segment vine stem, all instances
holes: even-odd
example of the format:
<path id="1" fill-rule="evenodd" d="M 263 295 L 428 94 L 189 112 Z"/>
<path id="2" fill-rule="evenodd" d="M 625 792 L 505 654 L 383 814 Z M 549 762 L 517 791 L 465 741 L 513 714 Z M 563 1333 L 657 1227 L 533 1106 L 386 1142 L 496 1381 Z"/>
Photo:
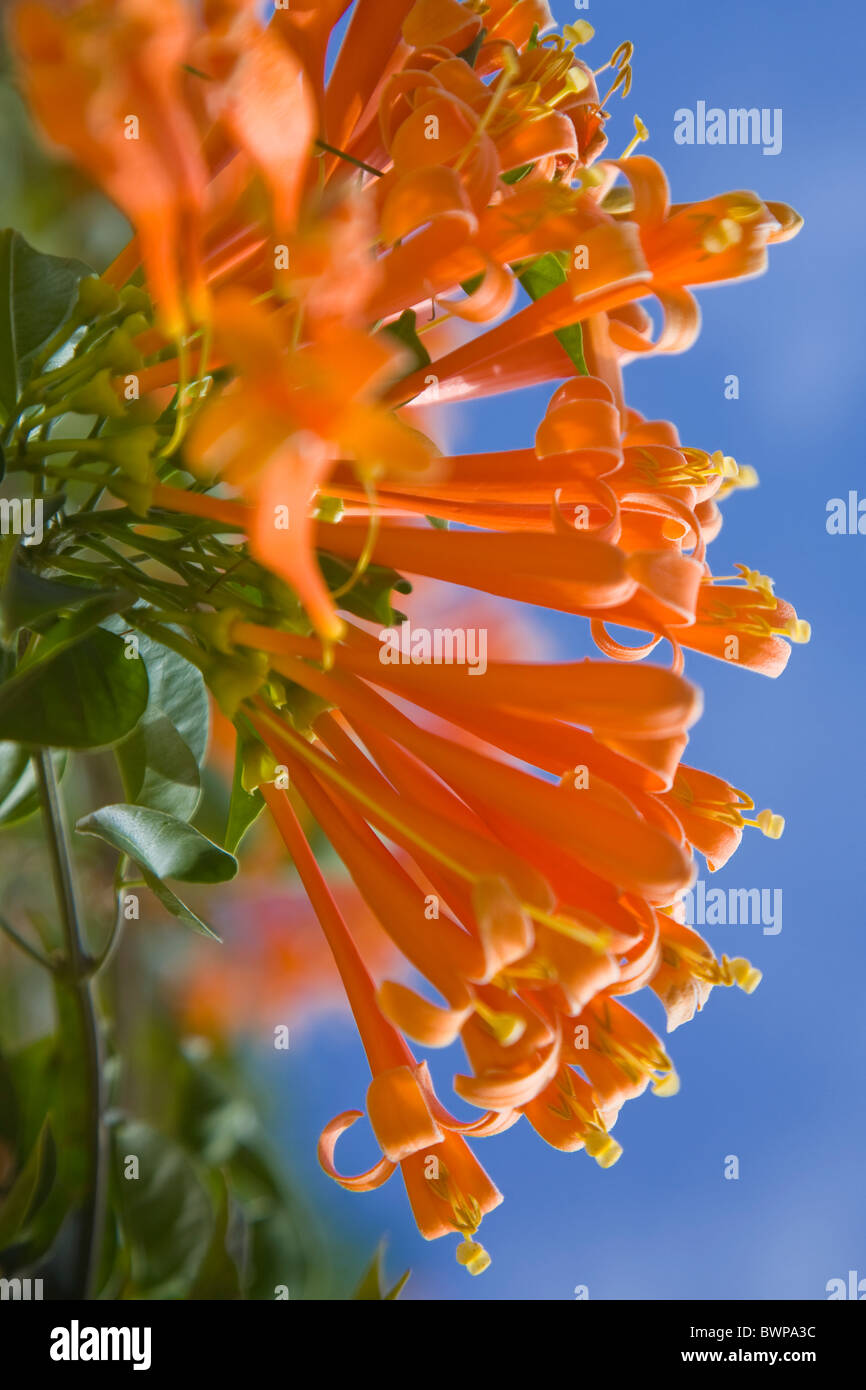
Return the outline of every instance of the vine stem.
<path id="1" fill-rule="evenodd" d="M 85 945 L 78 908 L 68 839 L 60 795 L 50 750 L 42 749 L 33 757 L 51 855 L 55 887 L 62 923 L 68 970 L 57 974 L 62 986 L 68 988 L 78 1016 L 84 1062 L 84 1089 L 86 1120 L 87 1172 L 80 1233 L 75 1264 L 75 1284 L 84 1299 L 93 1297 L 102 1245 L 106 1159 L 106 1134 L 103 1120 L 104 1100 L 102 1041 L 92 978 L 92 965 Z"/>

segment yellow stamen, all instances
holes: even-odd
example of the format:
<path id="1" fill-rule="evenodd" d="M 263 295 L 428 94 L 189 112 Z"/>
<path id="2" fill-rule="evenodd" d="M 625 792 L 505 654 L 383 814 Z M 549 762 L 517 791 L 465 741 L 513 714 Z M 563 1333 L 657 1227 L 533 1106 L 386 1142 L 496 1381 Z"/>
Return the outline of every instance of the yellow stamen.
<path id="1" fill-rule="evenodd" d="M 664 959 L 676 969 L 685 964 L 693 976 L 714 986 L 721 985 L 728 987 L 735 984 L 747 994 L 754 992 L 762 978 L 762 973 L 745 958 L 729 958 L 723 954 L 720 962 L 678 942 L 676 947 L 667 946 L 664 953 Z"/>
<path id="2" fill-rule="evenodd" d="M 587 43 L 594 37 L 595 31 L 591 24 L 585 20 L 579 20 L 572 24 L 564 24 L 562 33 L 569 46 L 573 48 Z"/>
<path id="3" fill-rule="evenodd" d="M 557 1090 L 563 1104 L 561 1109 L 555 1106 L 549 1107 L 553 1113 L 567 1120 L 574 1119 L 579 1122 L 581 1136 L 587 1153 L 596 1160 L 600 1167 L 607 1168 L 613 1165 L 623 1153 L 622 1146 L 610 1136 L 598 1111 L 588 1112 L 579 1102 L 574 1091 L 570 1069 L 566 1068 L 558 1081 Z"/>
<path id="4" fill-rule="evenodd" d="M 467 1236 L 456 1249 L 456 1257 L 458 1264 L 466 1268 L 471 1275 L 475 1276 L 485 1271 L 491 1265 L 491 1258 L 482 1245 Z"/>
<path id="5" fill-rule="evenodd" d="M 477 874 L 379 805 L 377 801 L 359 788 L 348 778 L 342 775 L 331 759 L 322 756 L 266 710 L 259 710 L 256 715 L 274 730 L 279 738 L 306 760 L 316 767 L 355 802 L 400 830 L 403 835 L 421 848 L 443 866 L 473 886 L 482 880 L 482 875 Z M 611 938 L 610 928 L 599 922 L 599 929 L 587 927 L 576 921 L 544 910 L 536 905 L 520 901 L 519 908 L 536 923 L 540 923 L 603 954 L 609 949 Z"/>
<path id="6" fill-rule="evenodd" d="M 608 91 L 598 104 L 599 109 L 603 109 L 612 95 L 621 87 L 623 99 L 631 90 L 632 76 L 631 59 L 635 49 L 631 42 L 625 41 L 615 50 L 608 63 L 592 75 L 597 76 L 608 67 L 616 69 L 617 75 Z"/>
<path id="7" fill-rule="evenodd" d="M 712 254 L 720 254 L 739 242 L 743 236 L 742 228 L 739 222 L 730 217 L 724 217 L 712 226 L 702 237 L 702 244 L 705 250 Z"/>
<path id="8" fill-rule="evenodd" d="M 782 836 L 785 826 L 785 820 L 783 816 L 774 813 L 769 809 L 764 809 L 752 820 L 744 820 L 743 824 L 758 828 L 767 838 L 778 839 Z"/>
<path id="9" fill-rule="evenodd" d="M 620 157 L 622 160 L 628 158 L 639 144 L 649 139 L 649 131 L 639 116 L 635 115 L 634 120 L 635 129 L 636 133 L 625 149 Z"/>
<path id="10" fill-rule="evenodd" d="M 490 101 L 475 130 L 454 165 L 455 170 L 459 171 L 470 156 L 477 141 L 491 123 L 508 90 L 519 71 L 519 59 L 513 48 L 505 47 L 503 54 L 503 69 Z"/>
<path id="11" fill-rule="evenodd" d="M 187 415 L 189 403 L 187 398 L 188 374 L 188 358 L 186 341 L 182 336 L 177 339 L 178 381 L 176 415 L 173 433 L 168 443 L 160 452 L 160 457 L 169 457 L 175 450 L 182 440 L 185 432 Z"/>
<path id="12" fill-rule="evenodd" d="M 376 493 L 372 484 L 366 477 L 362 482 L 370 509 L 367 532 L 363 547 L 350 577 L 340 586 L 331 592 L 331 598 L 335 600 L 347 594 L 363 576 L 371 561 L 379 531 L 380 517 L 376 510 Z M 324 668 L 329 670 L 331 661 Z"/>
<path id="13" fill-rule="evenodd" d="M 525 1031 L 525 1020 L 517 1015 L 506 1012 L 498 1012 L 486 1004 L 483 1000 L 476 998 L 474 1002 L 475 1011 L 499 1043 L 503 1046 L 509 1046 L 518 1041 Z"/>

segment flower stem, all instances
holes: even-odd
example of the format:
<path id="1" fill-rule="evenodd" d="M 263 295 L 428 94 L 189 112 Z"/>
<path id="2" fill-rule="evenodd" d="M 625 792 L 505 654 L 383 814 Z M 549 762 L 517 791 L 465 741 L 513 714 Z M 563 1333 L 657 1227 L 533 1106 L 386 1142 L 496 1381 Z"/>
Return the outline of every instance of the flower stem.
<path id="1" fill-rule="evenodd" d="M 58 973 L 59 980 L 68 990 L 78 1018 L 83 1064 L 83 1081 L 87 1155 L 85 1186 L 75 1260 L 75 1285 L 83 1299 L 92 1298 L 102 1245 L 106 1148 L 103 1114 L 104 1096 L 101 1035 L 91 975 L 91 962 L 84 942 L 73 877 L 71 857 L 61 801 L 50 749 L 35 753 L 33 759 L 39 786 L 45 827 L 51 854 L 55 887 L 63 930 L 67 969 Z"/>

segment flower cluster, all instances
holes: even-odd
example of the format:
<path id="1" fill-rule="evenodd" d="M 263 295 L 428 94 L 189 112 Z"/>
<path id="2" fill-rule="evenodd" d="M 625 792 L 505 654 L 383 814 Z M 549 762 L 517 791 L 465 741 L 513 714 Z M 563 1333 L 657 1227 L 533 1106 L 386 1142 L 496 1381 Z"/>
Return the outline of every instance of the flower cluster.
<path id="1" fill-rule="evenodd" d="M 755 274 L 799 222 L 790 209 L 741 190 L 686 205 L 672 204 L 662 168 L 633 150 L 648 135 L 641 122 L 620 159 L 606 157 L 607 102 L 631 87 L 631 44 L 593 70 L 576 55 L 594 35 L 584 20 L 556 33 L 546 0 L 297 0 L 264 22 L 247 0 L 18 1 L 11 32 L 28 101 L 44 132 L 77 160 L 131 218 L 136 235 L 99 282 L 104 326 L 75 348 L 75 389 L 114 426 L 87 454 L 108 464 L 103 486 L 138 512 L 142 537 L 200 520 L 227 558 L 222 584 L 193 587 L 146 621 L 180 626 L 242 744 L 248 786 L 259 786 L 335 958 L 373 1074 L 365 1109 L 382 1156 L 369 1172 L 346 1177 L 335 1164 L 335 1142 L 362 1112 L 340 1114 L 320 1138 L 321 1164 L 345 1189 L 371 1190 L 400 1169 L 422 1235 L 461 1234 L 457 1259 L 475 1274 L 489 1262 L 476 1237 L 482 1217 L 502 1199 L 470 1146 L 525 1119 L 547 1143 L 612 1164 L 621 1152 L 610 1132 L 623 1102 L 647 1090 L 670 1096 L 678 1083 L 667 1051 L 622 1000 L 646 986 L 663 1001 L 671 1028 L 691 1018 L 716 984 L 752 990 L 760 977 L 745 959 L 720 959 L 678 918 L 698 851 L 717 869 L 734 852 L 746 825 L 777 837 L 782 822 L 725 781 L 681 762 L 702 701 L 682 672 L 687 648 L 774 676 L 809 629 L 758 572 L 714 578 L 705 551 L 721 526 L 720 500 L 754 478 L 724 454 L 682 444 L 672 423 L 644 418 L 625 403 L 621 369 L 640 354 L 685 350 L 700 328 L 694 287 Z M 381 663 L 371 606 L 405 574 L 586 618 L 599 657 L 560 663 L 494 659 L 477 682 L 450 666 Z M 422 428 L 432 407 L 551 382 L 550 403 L 530 442 L 513 450 L 456 456 L 439 451 Z M 374 977 L 352 927 L 351 899 L 331 889 L 302 828 L 313 817 L 371 912 L 422 984 Z M 407 1038 L 429 1049 L 460 1042 L 468 1062 L 453 1089 L 479 1116 L 461 1121 L 442 1104 Z M 325 72 L 332 29 L 351 11 L 337 58 Z M 665 642 L 674 655 L 669 666 L 644 661 Z"/>

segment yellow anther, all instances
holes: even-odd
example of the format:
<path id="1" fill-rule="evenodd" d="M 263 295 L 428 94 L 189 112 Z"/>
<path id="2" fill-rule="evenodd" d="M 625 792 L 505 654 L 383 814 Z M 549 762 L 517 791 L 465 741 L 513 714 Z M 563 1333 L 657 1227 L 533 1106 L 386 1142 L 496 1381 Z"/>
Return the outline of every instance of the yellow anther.
<path id="1" fill-rule="evenodd" d="M 597 76 L 607 68 L 614 68 L 617 74 L 613 83 L 605 95 L 598 104 L 598 109 L 602 110 L 609 99 L 622 86 L 622 96 L 625 97 L 630 91 L 632 79 L 631 59 L 634 52 L 634 48 L 631 42 L 626 41 L 615 50 L 608 63 L 596 71 L 593 75 Z"/>
<path id="2" fill-rule="evenodd" d="M 747 994 L 751 994 L 756 989 L 762 978 L 762 972 L 754 966 L 745 958 L 736 958 L 731 961 L 724 957 L 722 963 L 732 977 L 737 986 Z"/>
<path id="3" fill-rule="evenodd" d="M 587 43 L 594 37 L 595 31 L 592 25 L 587 20 L 579 20 L 572 24 L 563 25 L 563 35 L 570 47 L 580 46 Z"/>
<path id="4" fill-rule="evenodd" d="M 778 839 L 782 836 L 785 826 L 785 820 L 783 816 L 774 813 L 769 809 L 763 809 L 753 821 L 745 821 L 744 823 L 760 829 L 767 838 Z"/>
<path id="5" fill-rule="evenodd" d="M 738 476 L 739 470 L 737 463 L 732 457 L 723 455 L 721 451 L 717 450 L 711 455 L 711 461 L 714 467 L 714 471 L 721 474 L 723 478 L 730 479 Z"/>
<path id="6" fill-rule="evenodd" d="M 608 1168 L 614 1165 L 621 1156 L 623 1151 L 622 1146 L 609 1135 L 605 1130 L 593 1127 L 585 1137 L 585 1148 L 587 1153 L 594 1158 L 601 1168 Z"/>
<path id="7" fill-rule="evenodd" d="M 680 1080 L 676 1071 L 672 1067 L 668 1072 L 657 1080 L 652 1087 L 652 1092 L 655 1096 L 665 1098 L 671 1097 L 677 1094 L 680 1089 Z"/>
<path id="8" fill-rule="evenodd" d="M 503 1046 L 509 1046 L 515 1043 L 523 1035 L 526 1026 L 525 1020 L 517 1015 L 506 1012 L 500 1012 L 493 1009 L 481 1000 L 476 999 L 474 1005 L 475 1011 L 499 1043 Z"/>
<path id="9" fill-rule="evenodd" d="M 490 1266 L 491 1262 L 490 1256 L 481 1244 L 466 1237 L 457 1248 L 456 1257 L 458 1264 L 466 1268 L 470 1274 L 474 1276 L 482 1273 Z"/>
<path id="10" fill-rule="evenodd" d="M 755 589 L 765 597 L 774 598 L 774 580 L 760 572 L 752 570 L 742 564 L 737 564 L 735 567 L 738 573 L 749 588 Z"/>
<path id="11" fill-rule="evenodd" d="M 649 139 L 649 131 L 639 116 L 634 115 L 634 124 L 636 133 L 624 151 L 621 157 L 623 159 L 628 158 L 632 153 L 638 144 Z"/>
<path id="12" fill-rule="evenodd" d="M 742 239 L 743 233 L 742 228 L 738 222 L 729 217 L 724 217 L 710 228 L 703 236 L 702 241 L 705 250 L 712 254 L 719 254 L 736 244 Z"/>
<path id="13" fill-rule="evenodd" d="M 753 488 L 759 486 L 759 475 L 752 465 L 739 465 L 735 476 L 731 481 L 731 486 L 743 488 Z"/>
<path id="14" fill-rule="evenodd" d="M 810 641 L 811 635 L 811 626 L 807 621 L 797 618 L 790 618 L 786 627 L 786 634 L 795 644 L 806 644 Z"/>
<path id="15" fill-rule="evenodd" d="M 570 68 L 565 77 L 565 85 L 569 93 L 579 94 L 586 90 L 590 82 L 590 76 L 579 67 L 575 66 Z"/>

